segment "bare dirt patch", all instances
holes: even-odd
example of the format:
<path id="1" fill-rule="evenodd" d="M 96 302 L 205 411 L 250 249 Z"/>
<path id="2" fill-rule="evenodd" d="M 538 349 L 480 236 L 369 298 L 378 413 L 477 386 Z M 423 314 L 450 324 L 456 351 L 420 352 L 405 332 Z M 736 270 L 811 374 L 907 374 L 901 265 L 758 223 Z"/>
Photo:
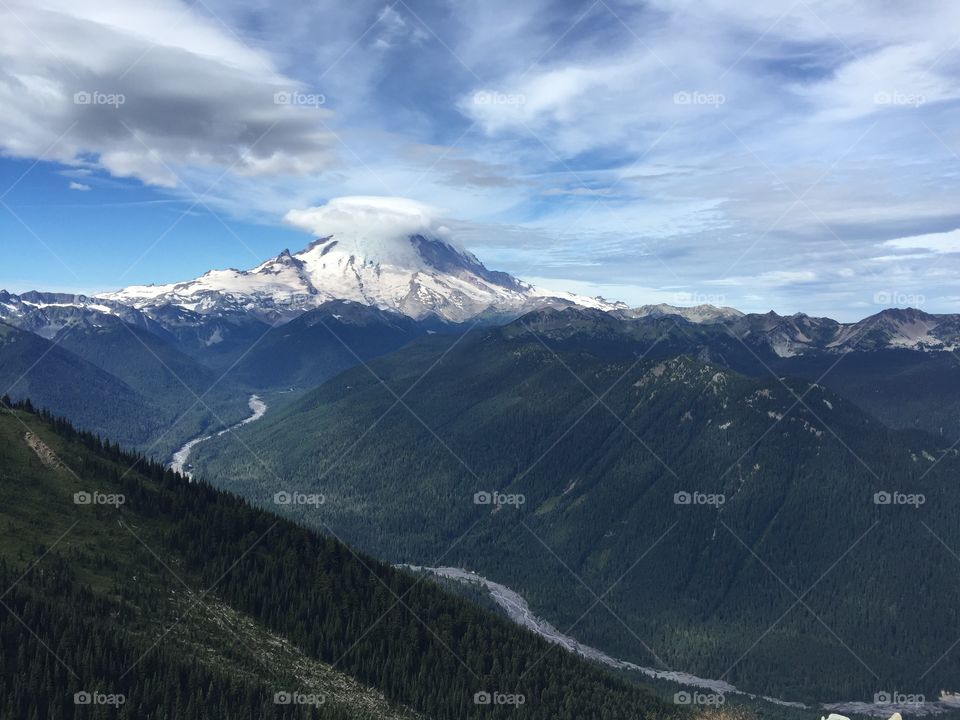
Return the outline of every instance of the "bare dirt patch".
<path id="1" fill-rule="evenodd" d="M 55 470 L 66 470 L 67 468 L 51 449 L 37 436 L 33 432 L 27 431 L 24 437 L 26 444 L 33 450 L 45 467 Z"/>

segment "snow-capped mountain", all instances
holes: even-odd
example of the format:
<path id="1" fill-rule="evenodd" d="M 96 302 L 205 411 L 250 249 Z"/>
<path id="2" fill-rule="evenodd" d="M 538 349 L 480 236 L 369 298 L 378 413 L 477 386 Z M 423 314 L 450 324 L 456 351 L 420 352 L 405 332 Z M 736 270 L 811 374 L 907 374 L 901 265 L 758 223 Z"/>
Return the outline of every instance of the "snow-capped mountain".
<path id="1" fill-rule="evenodd" d="M 502 272 L 490 271 L 472 254 L 439 237 L 422 234 L 373 238 L 360 234 L 335 234 L 315 240 L 299 253 L 287 251 L 249 270 L 212 270 L 194 280 L 166 285 L 132 286 L 100 298 L 145 310 L 173 305 L 204 315 L 217 314 L 251 313 L 267 320 L 289 319 L 332 300 L 351 300 L 419 319 L 434 315 L 455 322 L 466 320 L 488 311 L 513 314 L 544 306 L 565 306 L 574 304 L 608 310 L 626 306 L 598 299 L 541 290 Z"/>
<path id="2" fill-rule="evenodd" d="M 90 326 L 97 326 L 118 318 L 128 324 L 156 332 L 160 331 L 159 325 L 135 308 L 117 301 L 74 294 L 31 291 L 18 295 L 0 289 L 0 319 L 48 339 L 55 337 L 63 328 L 80 323 Z"/>
<path id="3" fill-rule="evenodd" d="M 560 316 L 542 318 L 557 334 L 565 331 L 556 324 L 569 323 L 574 331 L 618 334 L 617 323 L 625 323 L 631 336 L 646 337 L 651 326 L 670 328 L 671 322 L 696 324 L 699 341 L 722 345 L 734 337 L 780 356 L 886 349 L 951 350 L 960 347 L 960 315 L 930 315 L 917 310 L 888 309 L 853 324 L 808 315 L 746 314 L 730 307 L 652 305 L 630 308 L 626 304 L 538 288 L 505 272 L 491 271 L 472 253 L 460 245 L 434 209 L 404 198 L 342 197 L 318 207 L 288 212 L 285 221 L 317 238 L 298 253 L 284 252 L 250 269 L 211 270 L 196 279 L 163 285 L 139 285 L 95 297 L 33 292 L 17 296 L 0 291 L 0 319 L 52 339 L 66 325 L 82 321 L 97 328 L 107 314 L 162 334 L 167 331 L 192 352 L 214 347 L 231 348 L 261 336 L 269 322 L 282 324 L 329 303 L 348 302 L 430 323 L 475 320 L 499 325 L 536 310 L 570 310 Z"/>

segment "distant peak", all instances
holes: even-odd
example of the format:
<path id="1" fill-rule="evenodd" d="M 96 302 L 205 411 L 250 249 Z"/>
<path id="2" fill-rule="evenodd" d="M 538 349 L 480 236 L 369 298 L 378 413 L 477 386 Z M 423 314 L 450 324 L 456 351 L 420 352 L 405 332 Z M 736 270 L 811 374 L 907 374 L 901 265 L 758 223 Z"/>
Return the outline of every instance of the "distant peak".
<path id="1" fill-rule="evenodd" d="M 653 305 L 647 305 L 627 310 L 622 314 L 626 317 L 636 318 L 669 316 L 680 317 L 693 323 L 718 322 L 739 318 L 743 316 L 742 312 L 734 308 L 709 304 L 702 304 L 690 306 L 676 306 L 663 303 Z"/>
<path id="2" fill-rule="evenodd" d="M 911 307 L 899 308 L 893 307 L 881 310 L 877 315 L 900 317 L 932 317 L 924 311 L 917 308 Z"/>

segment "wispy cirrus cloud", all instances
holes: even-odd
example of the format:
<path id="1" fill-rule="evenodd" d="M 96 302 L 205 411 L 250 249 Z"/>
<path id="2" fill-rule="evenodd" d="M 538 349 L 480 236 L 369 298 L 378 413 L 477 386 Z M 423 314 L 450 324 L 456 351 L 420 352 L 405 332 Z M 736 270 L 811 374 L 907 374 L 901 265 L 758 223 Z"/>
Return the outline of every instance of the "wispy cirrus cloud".
<path id="1" fill-rule="evenodd" d="M 926 234 L 889 240 L 882 244 L 886 247 L 901 250 L 926 251 L 926 253 L 913 253 L 908 256 L 914 258 L 922 257 L 926 254 L 932 254 L 936 255 L 960 253 L 960 228 L 947 232 Z"/>

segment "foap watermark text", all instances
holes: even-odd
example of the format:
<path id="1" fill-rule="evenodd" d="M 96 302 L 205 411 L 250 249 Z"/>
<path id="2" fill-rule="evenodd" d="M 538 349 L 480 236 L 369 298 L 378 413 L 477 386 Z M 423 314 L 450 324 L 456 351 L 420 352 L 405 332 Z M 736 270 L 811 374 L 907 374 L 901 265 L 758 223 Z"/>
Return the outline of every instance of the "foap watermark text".
<path id="1" fill-rule="evenodd" d="M 281 505 L 301 505 L 318 507 L 325 504 L 325 495 L 317 493 L 304 493 L 296 491 L 289 491 L 283 490 L 274 494 L 273 499 L 274 504 Z"/>
<path id="2" fill-rule="evenodd" d="M 326 698 L 323 694 L 309 693 L 304 693 L 296 691 L 279 691 L 274 694 L 274 705 L 281 705 L 318 706 L 326 704 Z"/>
<path id="3" fill-rule="evenodd" d="M 703 693 L 695 691 L 681 691 L 674 694 L 674 703 L 678 705 L 693 705 L 717 707 L 722 706 L 725 702 L 725 696 L 721 693 Z"/>
<path id="4" fill-rule="evenodd" d="M 125 704 L 126 698 L 123 694 L 113 693 L 105 693 L 97 691 L 79 691 L 74 694 L 73 699 L 75 705 L 85 705 L 106 706 L 119 707 Z"/>
<path id="5" fill-rule="evenodd" d="M 926 500 L 925 495 L 918 493 L 906 493 L 898 491 L 879 491 L 874 494 L 873 499 L 875 505 L 895 505 L 910 506 L 918 509 L 921 505 L 925 504 Z"/>
<path id="6" fill-rule="evenodd" d="M 698 505 L 715 506 L 719 507 L 725 503 L 725 495 L 721 493 L 706 493 L 698 491 L 679 491 L 674 494 L 673 502 L 677 505 Z"/>
<path id="7" fill-rule="evenodd" d="M 480 691 L 474 694 L 474 705 L 481 705 L 512 706 L 522 706 L 525 702 L 525 698 L 524 694 Z"/>
<path id="8" fill-rule="evenodd" d="M 496 491 L 481 491 L 474 494 L 473 499 L 474 504 L 479 505 L 508 506 L 521 507 L 525 502 L 525 495 L 517 493 L 504 493 Z"/>
<path id="9" fill-rule="evenodd" d="M 98 491 L 89 492 L 85 491 L 81 491 L 73 494 L 74 505 L 99 505 L 110 506 L 118 508 L 126 502 L 124 494 L 115 493 L 105 493 Z"/>

